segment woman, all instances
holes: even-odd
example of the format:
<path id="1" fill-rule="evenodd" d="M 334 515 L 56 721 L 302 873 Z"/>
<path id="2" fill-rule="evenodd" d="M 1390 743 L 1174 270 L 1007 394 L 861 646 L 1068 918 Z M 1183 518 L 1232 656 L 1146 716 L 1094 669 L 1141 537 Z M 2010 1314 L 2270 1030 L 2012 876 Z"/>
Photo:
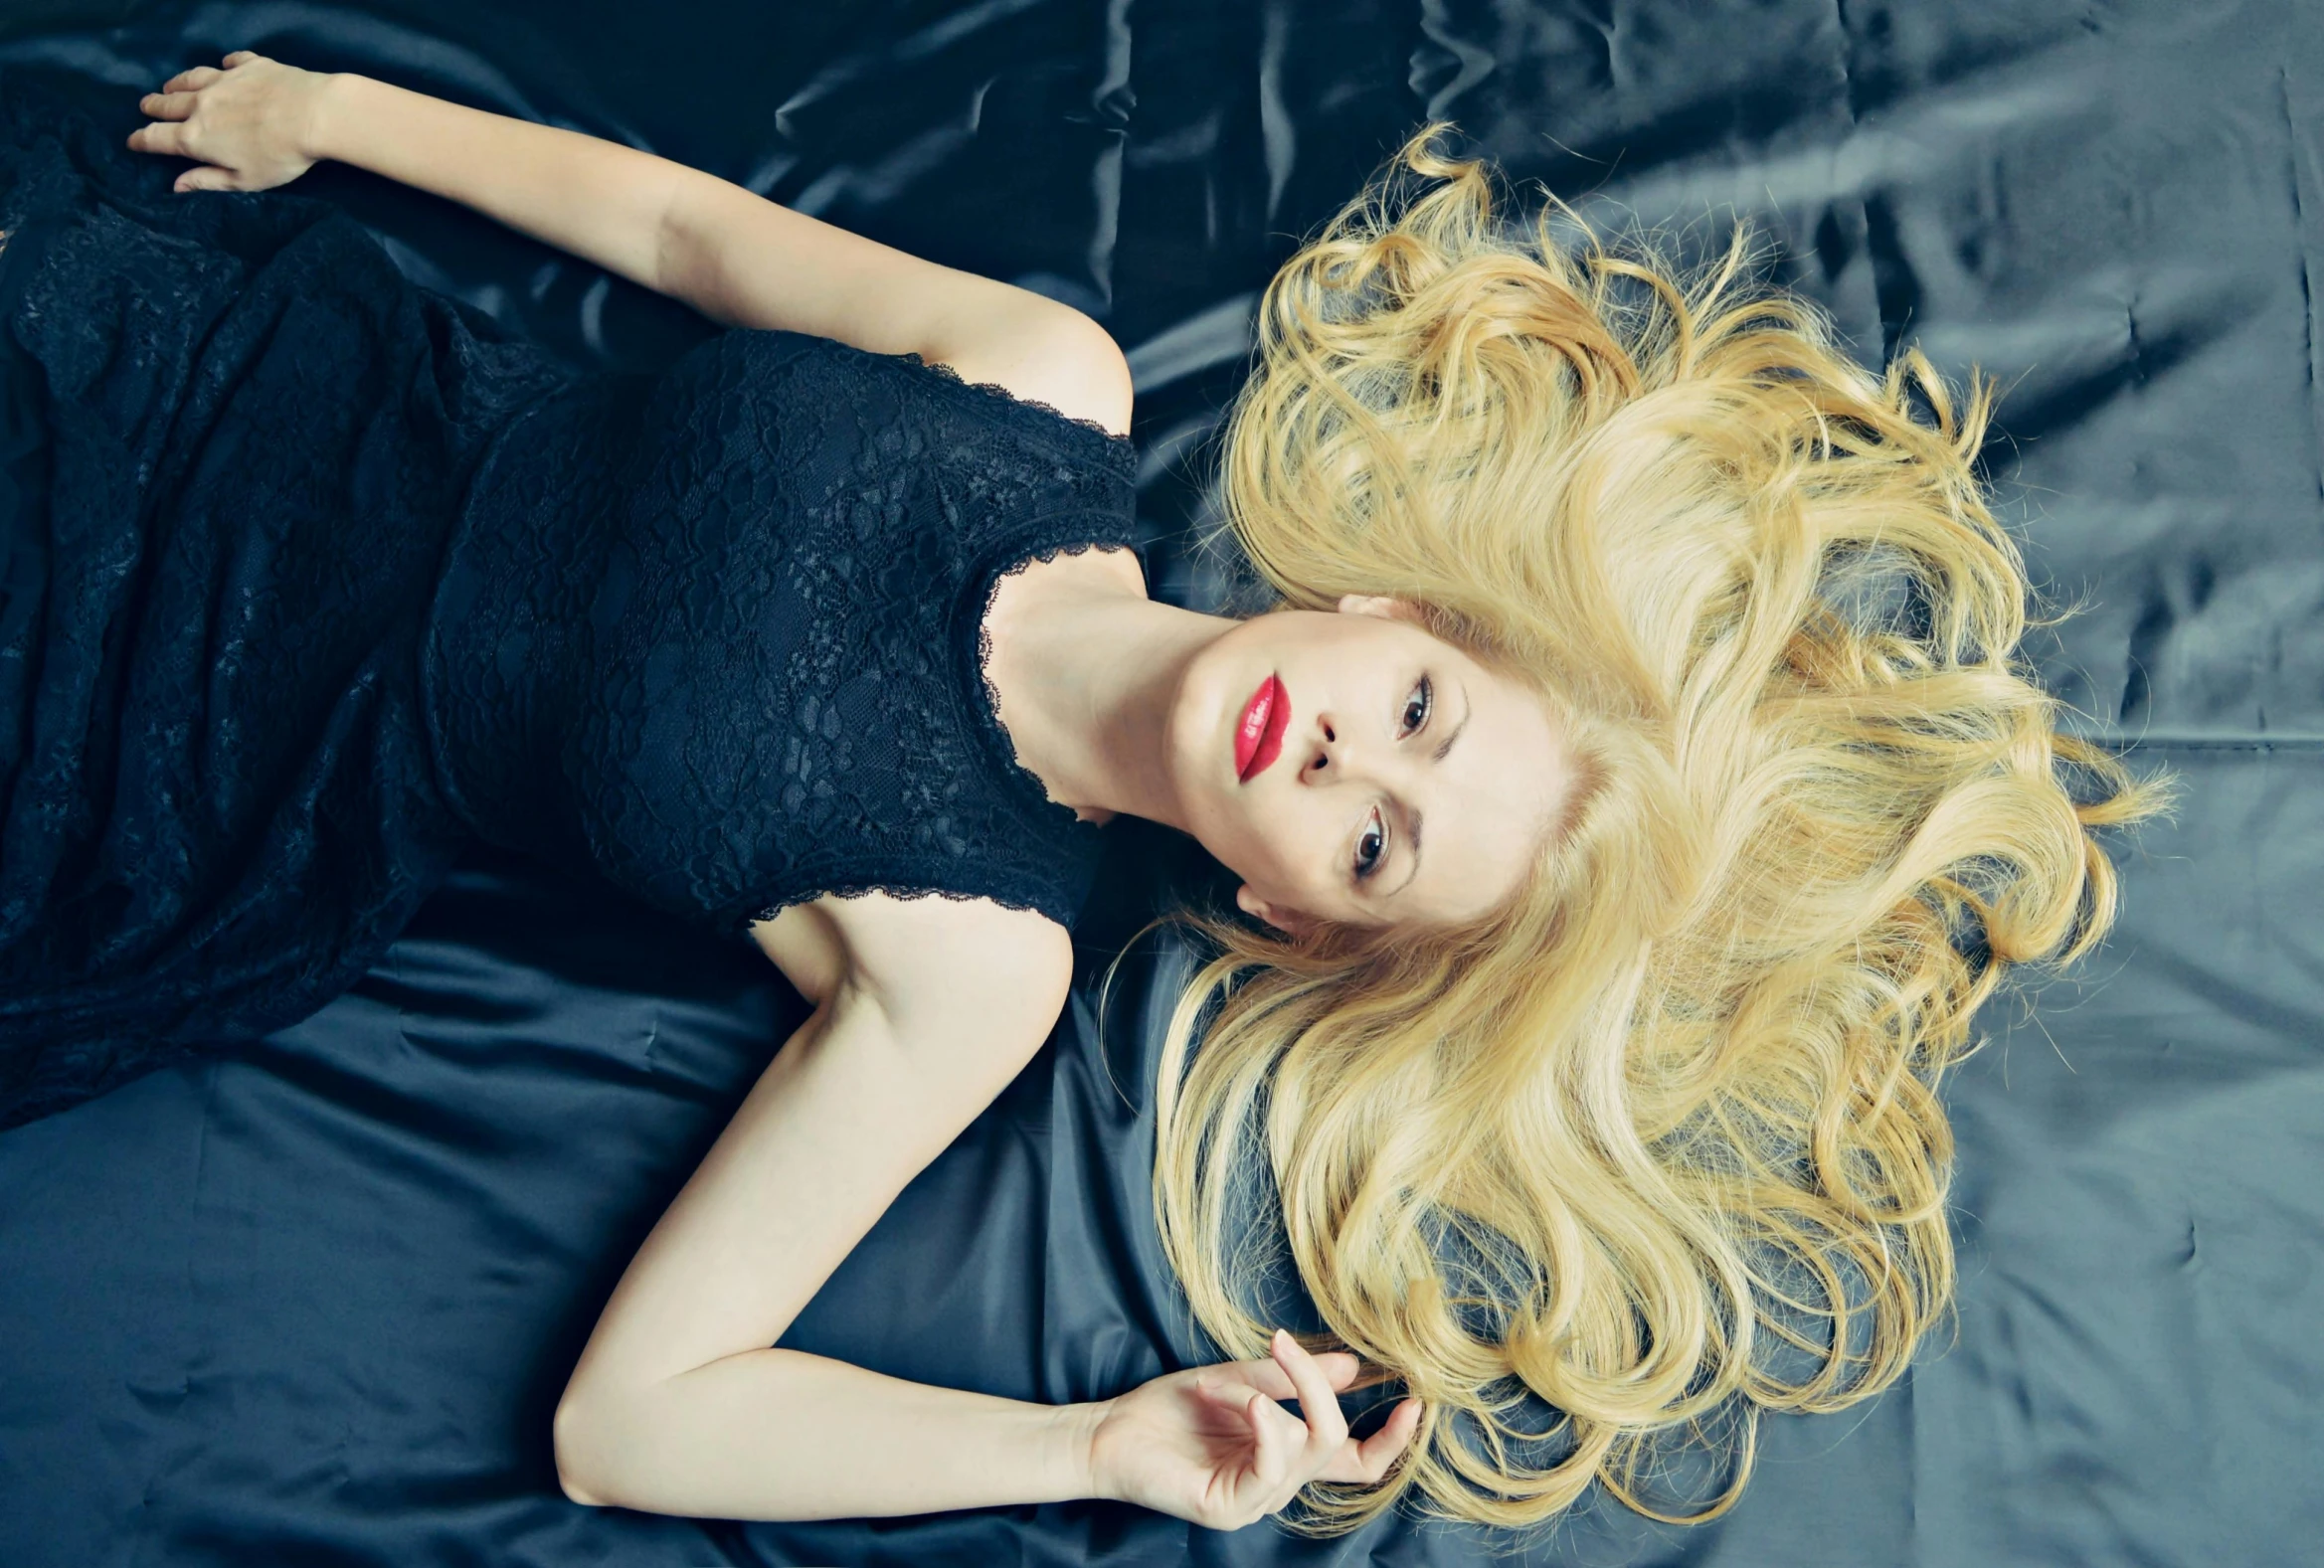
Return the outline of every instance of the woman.
<path id="1" fill-rule="evenodd" d="M 19 133 L 0 265 L 20 428 L 10 571 L 13 740 L 0 923 L 18 1116 L 60 1105 L 182 1043 L 288 1021 L 361 971 L 467 835 L 573 861 L 677 914 L 752 935 L 815 1006 L 624 1276 L 559 1407 L 559 1466 L 575 1497 L 670 1511 L 809 1518 L 1108 1494 L 1232 1526 L 1296 1496 L 1348 1523 L 1410 1489 L 1480 1519 L 1542 1518 L 1596 1477 L 1620 1484 L 1641 1437 L 1734 1403 L 1819 1408 L 1889 1380 L 1947 1286 L 1937 1073 L 2007 964 L 2094 942 L 2112 886 L 2085 828 L 2143 803 L 2112 766 L 2055 738 L 2049 704 L 2009 669 L 2024 586 L 1969 472 L 1984 405 L 1958 417 L 1917 360 L 1879 385 L 1852 369 L 1798 305 L 1741 299 L 1730 267 L 1689 296 L 1646 265 L 1497 236 L 1478 171 L 1409 156 L 1445 184 L 1398 219 L 1360 206 L 1285 270 L 1269 299 L 1265 367 L 1237 411 L 1227 479 L 1245 545 L 1298 609 L 1235 623 L 1152 604 L 1128 554 L 1127 372 L 1101 331 L 1051 302 L 901 257 L 643 154 L 240 54 L 166 84 L 131 147 L 196 159 L 176 189 L 264 190 L 331 156 L 462 201 L 740 327 L 651 382 L 575 381 L 398 279 L 352 226 L 284 197 L 174 213 L 151 180 Z M 1163 1233 L 1205 1325 L 1247 1358 L 1065 1411 L 918 1387 L 768 1346 L 896 1192 L 1039 1046 L 1062 1000 L 1091 824 L 1121 810 L 1185 828 L 1242 878 L 1240 925 L 1179 1012 L 1157 1186 Z M 1264 1135 L 1294 1262 L 1338 1339 L 1414 1390 L 1372 1438 L 1351 1439 L 1333 1396 L 1359 1368 L 1252 1322 L 1232 1265 L 1240 1142 Z M 1515 1448 L 1528 1389 L 1565 1413 L 1549 1445 Z M 1754 1338 L 1789 1334 L 1814 1367 L 1785 1367 Z M 2093 784 L 2078 805 L 2053 775 L 2063 753 Z"/>

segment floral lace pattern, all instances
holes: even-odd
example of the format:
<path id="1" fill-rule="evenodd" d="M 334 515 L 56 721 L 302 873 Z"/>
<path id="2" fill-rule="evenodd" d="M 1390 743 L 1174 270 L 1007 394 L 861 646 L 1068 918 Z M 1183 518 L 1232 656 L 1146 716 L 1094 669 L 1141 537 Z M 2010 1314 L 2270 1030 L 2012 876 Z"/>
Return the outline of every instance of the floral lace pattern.
<path id="1" fill-rule="evenodd" d="M 985 681 L 979 632 L 997 578 L 1036 558 L 1133 539 L 1132 448 L 1099 429 L 920 363 L 794 334 L 736 331 L 706 341 L 659 377 L 575 376 L 453 301 L 411 286 L 365 230 L 327 205 L 279 192 L 173 199 L 168 168 L 9 74 L 0 88 L 0 1127 L 54 1112 L 167 1060 L 290 1023 L 356 980 L 474 835 L 585 869 L 661 908 L 724 932 L 815 894 L 869 891 L 990 899 L 1071 922 L 1095 867 L 1097 836 L 1018 766 Z"/>
<path id="2" fill-rule="evenodd" d="M 469 473 L 495 432 L 559 380 L 536 356 L 446 299 L 412 289 L 365 230 L 327 205 L 286 195 L 172 198 L 169 171 L 11 74 L 0 88 L 0 1127 L 63 1108 L 171 1058 L 290 1023 L 354 981 L 402 928 L 468 836 L 437 791 L 418 701 L 417 639 Z"/>
<path id="3" fill-rule="evenodd" d="M 580 859 L 652 905 L 729 932 L 818 894 L 868 891 L 989 899 L 1070 923 L 1094 868 L 1097 837 L 1018 764 L 986 679 L 983 618 L 1001 576 L 1060 553 L 1133 541 L 1132 448 L 1100 428 L 920 362 L 782 332 L 733 332 L 699 346 L 656 382 L 584 387 L 545 402 L 488 458 L 453 553 L 428 655 L 447 785 L 481 834 L 540 855 Z"/>

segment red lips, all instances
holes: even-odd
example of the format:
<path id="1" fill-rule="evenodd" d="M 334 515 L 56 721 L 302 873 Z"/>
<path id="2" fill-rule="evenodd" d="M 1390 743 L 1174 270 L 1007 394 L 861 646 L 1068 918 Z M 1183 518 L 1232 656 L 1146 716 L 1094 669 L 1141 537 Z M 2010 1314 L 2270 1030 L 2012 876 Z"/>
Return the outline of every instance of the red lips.
<path id="1" fill-rule="evenodd" d="M 1291 718 L 1291 706 L 1286 691 L 1279 680 L 1270 673 L 1248 701 L 1234 733 L 1235 764 L 1239 781 L 1246 782 L 1260 774 L 1278 758 Z"/>

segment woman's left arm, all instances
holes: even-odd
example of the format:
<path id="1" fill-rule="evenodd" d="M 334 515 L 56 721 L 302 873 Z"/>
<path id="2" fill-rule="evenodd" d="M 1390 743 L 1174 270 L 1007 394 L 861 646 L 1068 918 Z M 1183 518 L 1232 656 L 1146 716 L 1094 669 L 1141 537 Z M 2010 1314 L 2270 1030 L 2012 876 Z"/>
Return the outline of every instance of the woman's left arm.
<path id="1" fill-rule="evenodd" d="M 1124 358 L 1104 330 L 1077 310 L 1013 285 L 926 261 L 780 206 L 706 172 L 600 138 L 466 107 L 360 76 L 316 74 L 240 51 L 221 68 L 194 67 L 141 101 L 153 121 L 131 135 L 132 148 L 191 158 L 204 165 L 179 177 L 179 190 L 258 190 L 289 182 L 318 160 L 341 161 L 449 199 L 694 307 L 723 325 L 801 331 L 881 353 L 915 353 L 1120 432 L 1127 430 L 1132 388 Z"/>

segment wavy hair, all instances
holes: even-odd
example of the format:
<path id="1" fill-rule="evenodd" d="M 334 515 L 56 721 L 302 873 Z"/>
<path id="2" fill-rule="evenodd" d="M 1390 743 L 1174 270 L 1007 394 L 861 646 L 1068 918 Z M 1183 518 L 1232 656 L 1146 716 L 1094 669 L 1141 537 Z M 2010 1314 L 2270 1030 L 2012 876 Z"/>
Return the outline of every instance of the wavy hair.
<path id="1" fill-rule="evenodd" d="M 1307 1527 L 1351 1528 L 1412 1492 L 1438 1513 L 1503 1526 L 1545 1520 L 1595 1482 L 1655 1517 L 1711 1517 L 1747 1481 L 1760 1410 L 1831 1411 L 1896 1379 L 1955 1283 L 1945 1203 L 1952 1146 L 1939 1080 L 1972 1046 L 1971 1016 L 2013 965 L 2083 955 L 2112 922 L 2116 879 L 2091 830 L 2155 810 L 2166 789 L 2057 728 L 2058 708 L 2016 663 L 2029 589 L 1976 470 L 1992 390 L 1953 391 L 1916 349 L 1875 375 L 1847 356 L 1816 306 L 1759 282 L 1745 234 L 1707 268 L 1672 267 L 1641 242 L 1611 246 L 1554 200 L 1528 222 L 1502 221 L 1487 167 L 1439 155 L 1432 125 L 1274 277 L 1261 306 L 1259 362 L 1226 427 L 1223 495 L 1242 548 L 1288 606 L 1329 610 L 1342 593 L 1391 594 L 1420 605 L 1432 629 L 1528 683 L 1560 720 L 1581 784 L 1512 900 L 1462 929 L 1279 935 L 1192 915 L 1216 948 L 1175 1006 L 1162 1058 L 1155 1199 L 1165 1248 L 1199 1322 L 1232 1355 L 1265 1354 L 1258 1281 L 1288 1260 L 1335 1342 L 1427 1402 L 1412 1449 L 1382 1485 L 1311 1487 Z M 1673 1440 L 1718 1459 L 1719 1479 L 1687 1514 L 1648 1495 Z M 1281 1218 L 1253 1224 L 1255 1190 Z"/>

